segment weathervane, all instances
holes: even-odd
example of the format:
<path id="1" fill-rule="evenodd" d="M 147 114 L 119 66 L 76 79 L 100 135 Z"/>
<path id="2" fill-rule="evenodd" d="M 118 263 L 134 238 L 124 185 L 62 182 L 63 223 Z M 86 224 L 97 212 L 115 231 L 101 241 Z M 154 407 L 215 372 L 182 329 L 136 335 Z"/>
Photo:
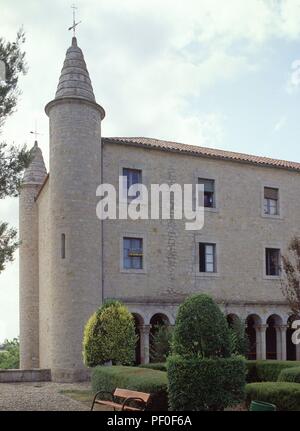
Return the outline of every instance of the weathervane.
<path id="1" fill-rule="evenodd" d="M 74 4 L 70 7 L 73 9 L 73 25 L 67 29 L 69 30 L 73 30 L 73 35 L 75 38 L 76 27 L 82 22 L 80 21 L 76 23 L 75 16 L 75 12 L 77 8 Z"/>

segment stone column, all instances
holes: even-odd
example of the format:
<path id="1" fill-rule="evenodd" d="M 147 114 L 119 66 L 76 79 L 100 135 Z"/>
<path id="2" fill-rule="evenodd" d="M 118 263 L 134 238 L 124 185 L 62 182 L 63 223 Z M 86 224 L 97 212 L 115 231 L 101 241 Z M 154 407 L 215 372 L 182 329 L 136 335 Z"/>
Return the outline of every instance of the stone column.
<path id="1" fill-rule="evenodd" d="M 276 332 L 276 360 L 281 360 L 282 356 L 282 340 L 281 329 L 280 325 L 275 325 L 274 328 Z"/>
<path id="2" fill-rule="evenodd" d="M 300 344 L 297 344 L 296 347 L 296 360 L 299 361 L 300 361 Z"/>
<path id="3" fill-rule="evenodd" d="M 150 354 L 149 350 L 150 342 L 150 333 L 151 325 L 141 325 L 143 326 L 139 326 L 140 334 L 140 339 L 141 359 L 141 363 L 144 364 L 148 364 L 150 361 Z"/>
<path id="4" fill-rule="evenodd" d="M 257 359 L 266 360 L 266 330 L 268 326 L 267 324 L 263 324 L 258 326 L 255 328 L 259 331 L 256 332 L 257 336 Z"/>
<path id="5" fill-rule="evenodd" d="M 281 348 L 281 357 L 277 356 L 277 359 L 286 360 L 287 358 L 287 336 L 286 338 L 287 332 L 287 325 L 280 325 L 279 328 L 280 332 Z"/>

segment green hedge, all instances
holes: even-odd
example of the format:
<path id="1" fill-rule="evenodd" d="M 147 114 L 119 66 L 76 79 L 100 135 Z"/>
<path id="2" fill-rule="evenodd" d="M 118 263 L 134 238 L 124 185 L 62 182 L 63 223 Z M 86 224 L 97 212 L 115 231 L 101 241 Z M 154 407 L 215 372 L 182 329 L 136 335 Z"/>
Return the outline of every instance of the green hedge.
<path id="1" fill-rule="evenodd" d="M 116 366 L 99 366 L 92 369 L 91 378 L 92 388 L 94 392 L 100 391 L 100 390 L 112 392 L 118 387 L 119 388 L 139 391 L 153 394 L 152 395 L 152 400 L 149 406 L 149 410 L 164 411 L 168 410 L 167 381 L 167 376 L 166 372 L 143 368 L 138 367 Z"/>
<path id="2" fill-rule="evenodd" d="M 158 362 L 160 363 L 155 363 L 143 364 L 139 365 L 140 368 L 144 368 L 156 370 L 163 371 L 167 371 L 166 363 L 164 362 Z"/>
<path id="3" fill-rule="evenodd" d="M 248 408 L 252 400 L 257 400 L 271 403 L 276 405 L 277 410 L 284 411 L 300 411 L 300 383 L 274 382 L 261 382 L 259 383 L 252 383 L 246 385 L 246 403 Z"/>
<path id="4" fill-rule="evenodd" d="M 193 357 L 195 356 L 205 358 L 230 357 L 231 353 L 231 344 L 230 331 L 225 317 L 218 306 L 211 297 L 205 294 L 194 294 L 186 299 L 180 306 L 177 313 L 176 322 L 173 334 L 172 352 L 186 357 Z"/>
<path id="5" fill-rule="evenodd" d="M 285 382 L 289 382 L 300 383 L 300 366 L 296 367 L 286 368 L 281 371 L 278 378 L 278 381 Z"/>
<path id="6" fill-rule="evenodd" d="M 193 358 L 185 358 L 178 355 L 168 356 L 167 367 L 169 382 L 169 404 L 172 411 L 190 411 L 213 410 L 222 410 L 227 407 L 237 404 L 244 400 L 245 375 L 246 373 L 245 362 L 243 358 L 238 357 L 207 359 Z"/>
<path id="7" fill-rule="evenodd" d="M 267 360 L 259 360 L 255 361 L 246 361 L 247 369 L 248 370 L 247 375 L 247 379 L 246 377 L 248 383 L 257 382 L 273 382 L 277 381 L 280 373 L 283 369 L 298 366 L 300 366 L 300 361 L 289 361 Z"/>

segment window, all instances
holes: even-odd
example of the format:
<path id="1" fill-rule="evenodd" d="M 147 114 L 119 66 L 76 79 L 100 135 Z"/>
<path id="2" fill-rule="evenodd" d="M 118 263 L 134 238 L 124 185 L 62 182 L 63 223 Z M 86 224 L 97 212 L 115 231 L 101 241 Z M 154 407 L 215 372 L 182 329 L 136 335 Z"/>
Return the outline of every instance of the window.
<path id="1" fill-rule="evenodd" d="M 278 200 L 279 190 L 275 188 L 265 187 L 264 190 L 264 214 L 269 215 L 278 215 L 279 213 Z"/>
<path id="2" fill-rule="evenodd" d="M 209 208 L 214 208 L 215 206 L 215 181 L 210 179 L 206 179 L 200 178 L 198 180 L 198 184 L 203 184 L 204 186 L 204 207 Z"/>
<path id="3" fill-rule="evenodd" d="M 280 274 L 280 250 L 278 249 L 270 248 L 266 248 L 266 275 L 269 276 L 279 276 Z"/>
<path id="4" fill-rule="evenodd" d="M 136 195 L 137 196 L 128 196 L 128 191 L 131 186 L 135 184 L 142 184 L 142 171 L 137 169 L 123 168 L 123 176 L 127 178 L 127 197 L 130 199 L 134 199 L 138 197 L 140 193 L 141 192 L 137 192 Z"/>
<path id="5" fill-rule="evenodd" d="M 66 241 L 66 237 L 64 233 L 62 233 L 61 236 L 61 258 L 64 259 L 65 259 L 65 249 Z"/>
<path id="6" fill-rule="evenodd" d="M 215 253 L 216 245 L 214 244 L 203 243 L 199 243 L 199 271 L 202 272 L 212 273 L 216 272 Z"/>
<path id="7" fill-rule="evenodd" d="M 137 238 L 123 237 L 123 263 L 124 269 L 143 269 L 143 238 Z"/>

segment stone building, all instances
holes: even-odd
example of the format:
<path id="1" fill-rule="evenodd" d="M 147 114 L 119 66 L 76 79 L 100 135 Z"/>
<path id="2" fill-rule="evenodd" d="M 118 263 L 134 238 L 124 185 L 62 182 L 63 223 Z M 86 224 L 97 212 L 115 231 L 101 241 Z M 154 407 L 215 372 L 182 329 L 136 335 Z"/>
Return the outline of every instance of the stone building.
<path id="1" fill-rule="evenodd" d="M 122 300 L 133 314 L 140 337 L 137 349 L 137 362 L 149 362 L 149 333 L 156 324 L 174 324 L 178 307 L 186 296 L 198 292 L 206 292 L 214 297 L 230 320 L 238 318 L 245 322 L 251 342 L 250 358 L 300 359 L 300 349 L 291 343 L 290 313 L 280 289 L 280 257 L 293 236 L 299 234 L 300 204 L 298 197 L 300 184 L 300 163 L 290 162 L 146 138 L 101 138 L 101 123 L 105 116 L 104 108 L 97 104 L 82 52 L 74 38 L 67 52 L 55 97 L 45 108 L 50 124 L 50 174 L 47 173 L 40 148 L 35 144 L 34 159 L 25 173 L 20 199 L 20 317 L 21 368 L 50 368 L 54 381 L 82 380 L 87 376 L 82 361 L 82 335 L 85 322 L 105 299 L 114 298 Z M 205 220 L 203 230 L 189 231 L 184 228 L 185 220 L 99 220 L 96 215 L 97 198 L 96 189 L 100 183 L 110 183 L 118 189 L 120 175 L 126 176 L 130 184 L 204 184 Z"/>

